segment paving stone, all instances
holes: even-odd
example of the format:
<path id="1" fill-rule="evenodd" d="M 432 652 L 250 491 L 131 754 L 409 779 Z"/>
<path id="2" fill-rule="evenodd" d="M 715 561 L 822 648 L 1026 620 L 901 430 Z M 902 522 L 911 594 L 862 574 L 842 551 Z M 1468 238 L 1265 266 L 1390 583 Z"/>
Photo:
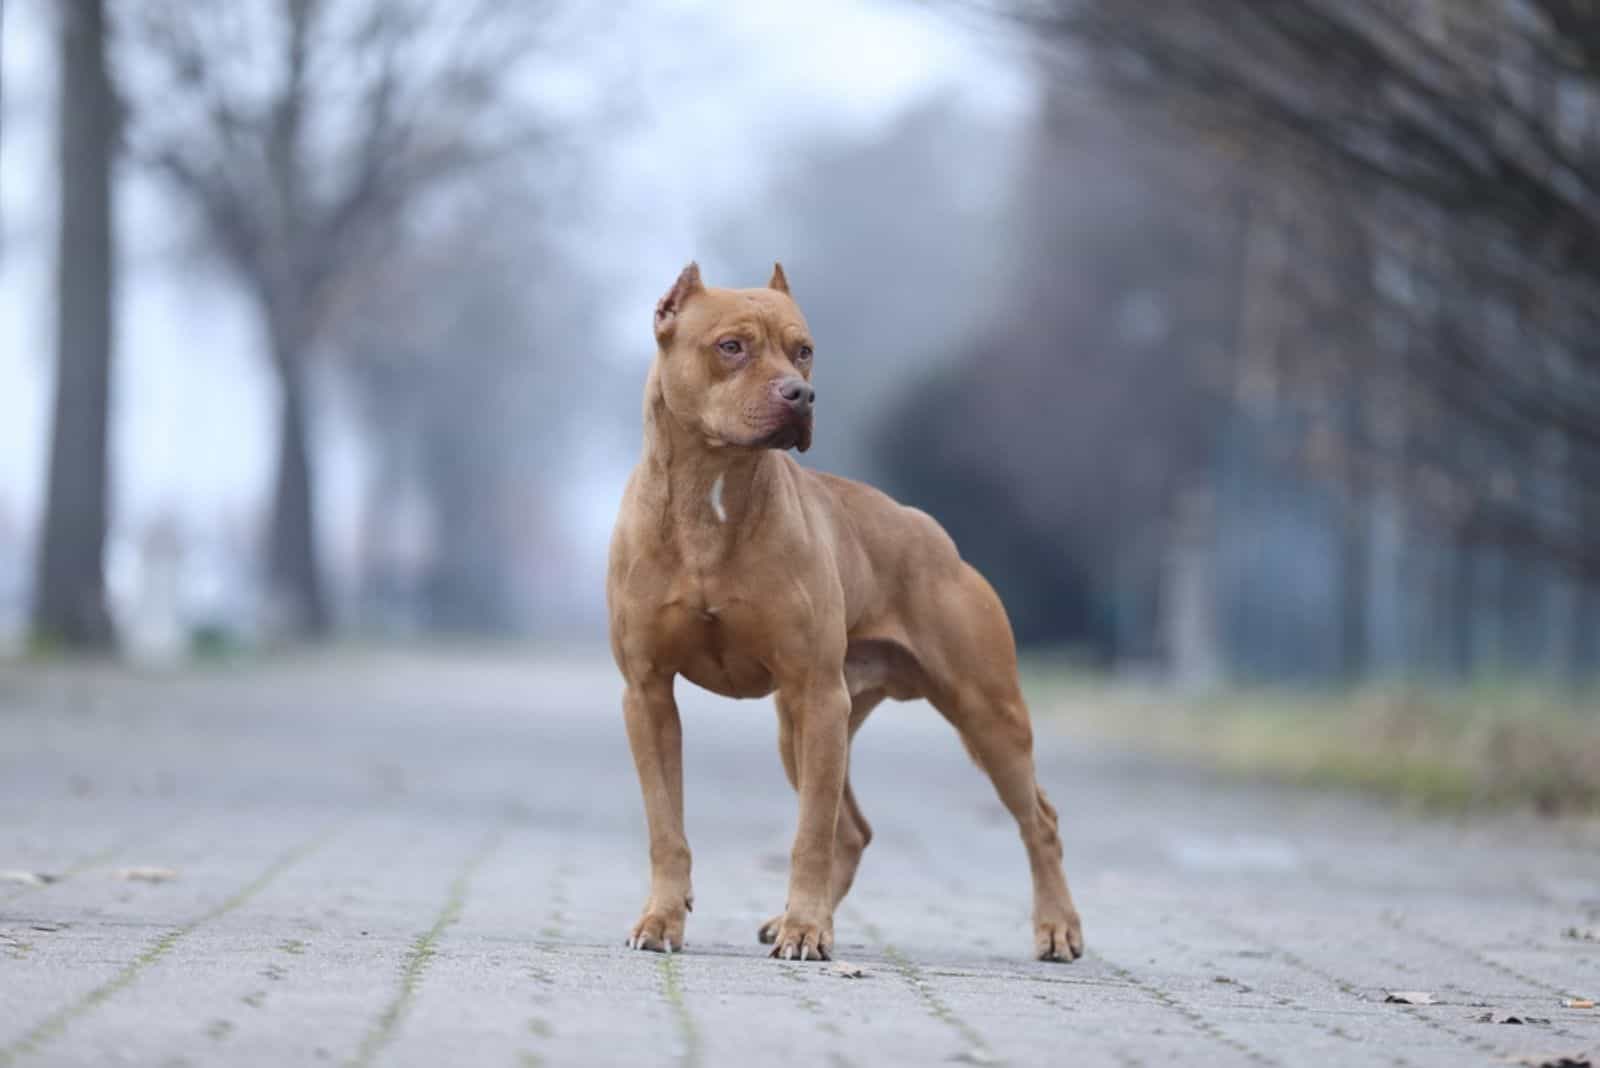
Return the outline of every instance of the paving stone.
<path id="1" fill-rule="evenodd" d="M 1561 932 L 1600 918 L 1600 847 L 1592 827 L 1508 817 L 1435 820 L 1346 796 L 1249 785 L 1075 740 L 1059 723 L 1039 722 L 1040 776 L 1062 813 L 1069 874 L 1085 918 L 1090 955 L 1071 967 L 1030 961 L 1028 872 L 1013 826 L 946 726 L 925 705 L 885 706 L 857 739 L 852 778 L 876 836 L 837 922 L 838 955 L 865 973 L 847 980 L 826 964 L 770 961 L 754 932 L 782 903 L 795 803 L 779 769 L 770 707 L 721 701 L 680 685 L 696 905 L 683 955 L 632 953 L 621 944 L 647 888 L 644 824 L 610 664 L 585 651 L 553 656 L 494 653 L 341 652 L 163 677 L 107 669 L 17 668 L 0 703 L 0 868 L 60 875 L 50 884 L 0 883 L 0 1065 L 774 1064 L 1451 1065 L 1600 1047 L 1600 1014 L 1559 1004 L 1600 990 L 1600 951 Z M 1386 1005 L 1390 989 L 1431 990 L 1437 1006 Z M 1480 1022 L 1489 1010 L 1549 1019 L 1521 1026 Z M 118 877 L 129 868 L 171 869 L 165 882 Z"/>

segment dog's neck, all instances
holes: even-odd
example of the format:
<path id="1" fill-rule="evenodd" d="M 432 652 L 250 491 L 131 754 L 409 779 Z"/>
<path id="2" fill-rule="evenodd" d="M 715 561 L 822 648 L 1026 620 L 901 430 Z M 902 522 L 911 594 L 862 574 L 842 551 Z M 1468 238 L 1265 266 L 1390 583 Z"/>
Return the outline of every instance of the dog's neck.
<path id="1" fill-rule="evenodd" d="M 660 492 L 661 519 L 669 529 L 703 540 L 731 543 L 762 514 L 770 484 L 770 466 L 778 462 L 775 450 L 720 446 L 706 441 L 704 436 L 682 425 L 667 407 L 656 370 L 652 368 L 645 394 L 643 466 L 654 488 Z"/>

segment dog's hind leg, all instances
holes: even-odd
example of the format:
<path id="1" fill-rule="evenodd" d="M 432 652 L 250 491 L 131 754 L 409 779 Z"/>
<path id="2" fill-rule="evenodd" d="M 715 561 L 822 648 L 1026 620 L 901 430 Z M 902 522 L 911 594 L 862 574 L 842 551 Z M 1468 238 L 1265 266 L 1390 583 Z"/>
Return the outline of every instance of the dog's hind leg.
<path id="1" fill-rule="evenodd" d="M 854 880 L 864 851 L 872 839 L 872 829 L 863 814 L 853 792 L 847 772 L 843 798 L 836 829 L 832 876 L 833 904 L 836 909 L 848 892 Z M 851 739 L 870 713 L 885 697 L 881 689 L 853 694 L 849 730 Z"/>
<path id="2" fill-rule="evenodd" d="M 835 833 L 832 874 L 833 905 L 836 909 L 851 887 L 864 852 L 872 837 L 872 830 L 861 811 L 850 784 L 847 772 Z M 876 690 L 853 695 L 849 729 L 851 737 L 885 695 Z M 792 737 L 780 727 L 780 754 L 791 785 L 796 785 L 797 778 Z M 775 940 L 783 914 L 779 913 L 766 921 L 758 930 L 758 941 L 769 945 Z"/>
<path id="3" fill-rule="evenodd" d="M 952 594 L 964 610 L 939 617 L 930 636 L 933 655 L 922 662 L 930 677 L 929 699 L 957 729 L 968 752 L 990 778 L 1001 801 L 1015 819 L 1027 853 L 1032 878 L 1035 954 L 1038 959 L 1072 961 L 1084 951 L 1081 924 L 1064 876 L 1057 813 L 1036 781 L 1031 721 L 1018 682 L 1013 639 L 999 599 L 976 572 L 966 568 Z"/>
<path id="4" fill-rule="evenodd" d="M 1083 944 L 1080 921 L 1069 892 L 1062 867 L 1062 851 L 1056 811 L 1036 781 L 1027 711 L 1020 699 L 992 705 L 971 692 L 937 707 L 957 726 L 967 750 L 992 781 L 1001 801 L 1014 817 L 1027 852 L 1032 877 L 1034 905 L 1035 954 L 1038 959 L 1071 961 L 1082 954 Z"/>

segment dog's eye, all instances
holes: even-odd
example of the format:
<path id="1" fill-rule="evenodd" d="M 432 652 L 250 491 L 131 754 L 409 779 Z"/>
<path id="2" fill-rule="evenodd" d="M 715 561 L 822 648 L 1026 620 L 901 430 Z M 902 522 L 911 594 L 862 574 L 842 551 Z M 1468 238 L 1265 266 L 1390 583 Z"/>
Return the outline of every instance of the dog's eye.
<path id="1" fill-rule="evenodd" d="M 808 362 L 812 359 L 813 353 L 813 348 L 809 345 L 803 345 L 798 351 L 797 357 L 800 362 Z"/>
<path id="2" fill-rule="evenodd" d="M 727 339 L 720 342 L 718 346 L 721 352 L 729 356 L 735 356 L 740 355 L 743 351 L 743 342 L 737 339 Z"/>

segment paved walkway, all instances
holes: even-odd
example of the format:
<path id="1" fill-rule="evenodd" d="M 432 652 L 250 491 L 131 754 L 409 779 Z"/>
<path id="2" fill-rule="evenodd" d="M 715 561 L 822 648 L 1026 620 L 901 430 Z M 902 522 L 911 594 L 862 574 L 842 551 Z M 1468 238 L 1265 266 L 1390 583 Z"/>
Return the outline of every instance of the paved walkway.
<path id="1" fill-rule="evenodd" d="M 1026 863 L 1011 825 L 947 727 L 925 706 L 884 705 L 857 741 L 854 782 L 877 836 L 837 926 L 840 957 L 866 970 L 853 980 L 822 964 L 771 962 L 753 939 L 758 923 L 781 905 L 794 802 L 778 768 L 773 715 L 765 703 L 726 704 L 681 685 L 696 896 L 688 953 L 668 958 L 622 947 L 646 881 L 643 821 L 609 664 L 588 655 L 538 661 L 504 655 L 351 654 L 248 669 L 142 680 L 122 673 L 0 668 L 0 946 L 0 1064 L 177 1065 L 984 1064 L 1462 1065 L 1600 1049 L 1600 1011 L 1563 1008 L 1563 999 L 1600 994 L 1600 945 L 1563 934 L 1600 926 L 1600 852 L 1593 830 L 1496 819 L 1467 826 L 1421 820 L 1346 798 L 1235 784 L 1074 742 L 1056 726 L 1041 727 L 1041 775 L 1062 813 L 1069 875 L 1085 920 L 1090 955 L 1072 966 L 1030 962 Z M 1433 992 L 1435 1006 L 1384 1004 L 1392 989 Z M 1547 1020 L 1522 1026 L 1478 1021 L 1496 1011 Z"/>

